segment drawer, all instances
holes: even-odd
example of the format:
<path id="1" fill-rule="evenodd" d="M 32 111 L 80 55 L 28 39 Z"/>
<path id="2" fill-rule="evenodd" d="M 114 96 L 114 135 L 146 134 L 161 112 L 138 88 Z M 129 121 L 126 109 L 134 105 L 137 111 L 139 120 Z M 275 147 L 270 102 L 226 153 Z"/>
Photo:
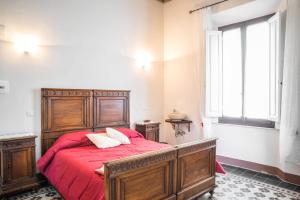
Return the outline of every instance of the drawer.
<path id="1" fill-rule="evenodd" d="M 157 136 L 156 132 L 147 132 L 146 137 L 147 141 L 148 140 L 156 141 L 156 134 Z"/>
<path id="2" fill-rule="evenodd" d="M 159 125 L 155 124 L 153 125 L 147 125 L 146 128 L 147 131 L 151 131 L 158 130 L 159 129 Z"/>

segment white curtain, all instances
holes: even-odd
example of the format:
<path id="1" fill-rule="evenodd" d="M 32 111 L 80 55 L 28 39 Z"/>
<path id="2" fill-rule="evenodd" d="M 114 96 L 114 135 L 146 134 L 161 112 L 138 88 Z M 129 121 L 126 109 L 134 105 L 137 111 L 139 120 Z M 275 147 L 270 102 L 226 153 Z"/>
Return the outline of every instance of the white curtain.
<path id="1" fill-rule="evenodd" d="M 295 173 L 300 175 L 300 105 L 300 0 L 288 0 L 287 8 L 286 25 L 285 42 L 284 59 L 283 76 L 282 99 L 281 117 L 280 134 L 280 167 L 283 171 L 287 171 L 291 173 Z"/>
<path id="2" fill-rule="evenodd" d="M 211 125 L 211 119 L 205 117 L 204 112 L 205 114 L 205 86 L 204 88 L 205 80 L 205 32 L 208 30 L 212 30 L 216 29 L 211 18 L 211 7 L 209 7 L 193 13 L 194 21 L 195 33 L 194 37 L 196 41 L 195 47 L 196 49 L 196 64 L 194 76 L 194 83 L 197 87 L 198 94 L 194 94 L 196 98 L 199 103 L 198 112 L 201 115 L 200 118 L 203 124 L 203 137 L 207 138 L 212 136 Z"/>

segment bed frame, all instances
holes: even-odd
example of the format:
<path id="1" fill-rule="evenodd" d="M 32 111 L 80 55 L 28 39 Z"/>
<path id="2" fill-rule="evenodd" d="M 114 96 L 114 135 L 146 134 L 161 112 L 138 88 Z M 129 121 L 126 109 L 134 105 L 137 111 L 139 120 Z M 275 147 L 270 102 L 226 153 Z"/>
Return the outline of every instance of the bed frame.
<path id="1" fill-rule="evenodd" d="M 216 139 L 209 139 L 181 145 L 160 151 L 143 154 L 122 159 L 104 163 L 105 171 L 105 200 L 111 200 L 182 200 L 193 199 L 207 192 L 213 193 L 215 186 L 215 169 L 216 147 Z M 106 127 L 130 127 L 129 101 L 130 91 L 124 90 L 94 90 L 72 89 L 49 89 L 43 88 L 41 92 L 42 104 L 41 115 L 42 121 L 42 153 L 44 154 L 60 136 L 68 132 L 79 130 L 86 130 L 95 131 L 103 129 Z"/>

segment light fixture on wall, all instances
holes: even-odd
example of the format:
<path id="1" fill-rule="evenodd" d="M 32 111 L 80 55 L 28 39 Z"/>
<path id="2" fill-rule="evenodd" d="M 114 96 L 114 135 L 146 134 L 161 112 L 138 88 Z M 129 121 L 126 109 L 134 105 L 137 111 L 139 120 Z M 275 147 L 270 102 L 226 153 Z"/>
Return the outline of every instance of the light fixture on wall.
<path id="1" fill-rule="evenodd" d="M 24 52 L 26 54 L 32 53 L 36 53 L 38 49 L 38 40 L 35 36 L 29 35 L 23 35 L 17 34 L 19 35 L 15 35 L 14 39 L 14 43 L 16 50 L 20 52 Z"/>
<path id="2" fill-rule="evenodd" d="M 150 68 L 151 67 L 151 63 L 153 60 L 152 56 L 147 52 L 143 50 L 139 50 L 141 51 L 137 51 L 135 57 L 136 62 L 137 66 L 141 68 L 146 70 Z"/>

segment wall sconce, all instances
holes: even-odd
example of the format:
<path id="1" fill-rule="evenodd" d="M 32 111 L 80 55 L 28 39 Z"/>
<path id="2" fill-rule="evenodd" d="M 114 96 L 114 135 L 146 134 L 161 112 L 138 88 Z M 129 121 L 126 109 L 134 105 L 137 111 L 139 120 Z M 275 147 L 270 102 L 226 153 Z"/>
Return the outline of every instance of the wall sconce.
<path id="1" fill-rule="evenodd" d="M 38 41 L 36 37 L 27 35 L 16 35 L 14 38 L 14 43 L 16 50 L 20 52 L 24 52 L 26 54 L 33 53 L 37 52 L 38 48 Z"/>
<path id="2" fill-rule="evenodd" d="M 145 51 L 139 51 L 137 52 L 136 53 L 136 54 L 135 58 L 137 66 L 141 68 L 146 70 L 150 68 L 151 67 L 151 63 L 153 60 L 152 56 L 147 52 Z"/>

